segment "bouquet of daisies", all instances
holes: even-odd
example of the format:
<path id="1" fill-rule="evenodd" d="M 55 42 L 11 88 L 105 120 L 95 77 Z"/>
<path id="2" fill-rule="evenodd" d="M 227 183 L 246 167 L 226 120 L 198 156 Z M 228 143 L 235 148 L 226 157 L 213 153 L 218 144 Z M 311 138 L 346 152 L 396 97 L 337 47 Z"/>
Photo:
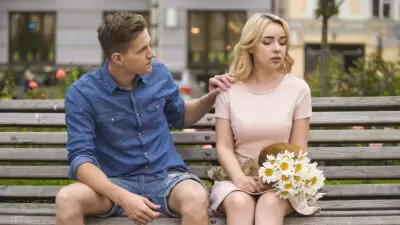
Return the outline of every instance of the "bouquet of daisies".
<path id="1" fill-rule="evenodd" d="M 290 199 L 297 202 L 310 200 L 314 202 L 322 197 L 323 193 L 318 192 L 323 187 L 325 178 L 322 171 L 317 168 L 317 163 L 315 162 L 311 163 L 311 159 L 307 157 L 307 152 L 303 152 L 299 146 L 285 143 L 277 143 L 267 147 L 261 151 L 258 161 L 260 167 L 258 171 L 261 181 L 265 184 L 271 185 L 278 193 L 281 199 Z"/>

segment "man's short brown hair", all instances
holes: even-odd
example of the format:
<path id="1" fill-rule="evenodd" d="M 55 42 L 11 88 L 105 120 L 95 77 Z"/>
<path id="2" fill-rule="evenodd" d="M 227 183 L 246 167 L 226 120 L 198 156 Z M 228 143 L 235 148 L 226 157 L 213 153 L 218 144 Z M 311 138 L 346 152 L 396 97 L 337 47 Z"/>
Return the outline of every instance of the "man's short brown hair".
<path id="1" fill-rule="evenodd" d="M 135 39 L 139 34 L 147 28 L 146 21 L 142 15 L 130 12 L 122 11 L 107 16 L 98 27 L 97 31 L 98 35 L 98 39 L 105 55 L 110 60 L 112 53 L 118 52 L 121 53 L 125 53 L 127 50 L 131 41 Z"/>

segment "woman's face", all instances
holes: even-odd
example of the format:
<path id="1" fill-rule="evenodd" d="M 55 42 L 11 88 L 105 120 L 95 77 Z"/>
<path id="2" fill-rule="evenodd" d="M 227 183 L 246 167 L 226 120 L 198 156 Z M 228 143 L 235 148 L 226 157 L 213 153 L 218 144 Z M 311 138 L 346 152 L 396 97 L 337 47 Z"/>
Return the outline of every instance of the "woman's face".
<path id="1" fill-rule="evenodd" d="M 283 28 L 279 23 L 272 22 L 268 23 L 263 32 L 260 40 L 250 51 L 253 55 L 254 63 L 270 70 L 276 70 L 282 65 L 284 61 L 284 57 L 286 53 L 287 45 L 287 38 Z"/>

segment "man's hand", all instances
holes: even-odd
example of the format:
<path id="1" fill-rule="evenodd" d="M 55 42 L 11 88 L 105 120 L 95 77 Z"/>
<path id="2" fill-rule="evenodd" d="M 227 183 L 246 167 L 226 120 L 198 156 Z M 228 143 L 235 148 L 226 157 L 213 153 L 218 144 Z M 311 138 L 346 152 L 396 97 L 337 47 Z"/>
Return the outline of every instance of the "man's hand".
<path id="1" fill-rule="evenodd" d="M 160 213 L 153 211 L 160 208 L 160 205 L 156 205 L 146 198 L 129 192 L 128 191 L 124 191 L 119 198 L 120 199 L 121 199 L 120 205 L 124 210 L 128 218 L 137 224 L 147 224 L 151 222 L 160 215 Z"/>
<path id="2" fill-rule="evenodd" d="M 230 88 L 231 84 L 235 82 L 235 80 L 232 74 L 225 74 L 221 75 L 216 75 L 213 77 L 209 79 L 209 92 L 215 92 L 219 93 L 219 91 L 226 91 Z"/>

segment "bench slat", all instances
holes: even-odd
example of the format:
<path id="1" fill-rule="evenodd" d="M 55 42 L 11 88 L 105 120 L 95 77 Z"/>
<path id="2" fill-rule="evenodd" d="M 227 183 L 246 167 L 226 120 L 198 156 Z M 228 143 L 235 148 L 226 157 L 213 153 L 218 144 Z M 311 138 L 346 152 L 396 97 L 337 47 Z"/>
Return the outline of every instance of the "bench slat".
<path id="1" fill-rule="evenodd" d="M 382 160 L 389 159 L 393 160 L 400 159 L 400 146 L 394 146 L 392 147 L 311 147 L 308 149 L 309 153 L 309 157 L 315 160 Z M 64 148 L 0 148 L 0 161 L 21 161 L 44 162 L 66 162 L 67 152 Z M 197 161 L 202 162 L 206 161 L 215 162 L 217 161 L 217 154 L 215 148 L 206 149 L 196 148 L 182 149 L 178 148 L 178 151 L 184 160 L 189 161 Z"/>
<path id="2" fill-rule="evenodd" d="M 326 179 L 400 179 L 400 166 L 322 166 L 320 167 L 324 172 Z M 68 169 L 68 166 L 0 166 L 0 178 L 15 179 L 68 179 L 67 173 Z M 210 166 L 189 166 L 190 171 L 203 179 L 208 179 L 207 172 L 210 168 Z"/>
<path id="3" fill-rule="evenodd" d="M 397 212 L 400 208 L 400 200 L 332 200 L 328 201 L 320 201 L 316 204 L 322 208 L 322 213 L 332 212 L 336 214 L 338 210 L 351 213 L 355 210 L 358 210 L 362 212 L 366 212 L 366 210 L 375 210 L 380 211 L 385 210 L 389 210 L 392 212 Z M 55 215 L 55 204 L 51 203 L 0 203 L 0 215 Z"/>
<path id="4" fill-rule="evenodd" d="M 55 216 L 55 204 L 51 203 L 0 203 L 0 215 L 23 215 L 46 216 Z M 354 210 L 347 208 L 341 208 L 337 210 L 329 210 L 329 208 L 321 207 L 322 211 L 314 215 L 315 216 L 367 216 L 390 215 L 400 215 L 400 210 L 393 208 L 395 209 L 377 210 L 379 209 L 365 210 Z M 212 212 L 208 212 L 210 217 L 219 216 Z M 297 214 L 292 214 L 291 217 L 300 216 Z M 324 205 L 329 204 L 329 200 L 327 204 Z M 324 206 L 323 202 L 319 202 L 323 204 Z"/>
<path id="5" fill-rule="evenodd" d="M 296 217 L 290 216 L 285 219 L 284 225 L 298 225 L 302 224 L 313 225 L 319 225 L 323 224 L 328 225 L 341 225 L 345 224 L 360 225 L 398 225 L 398 221 L 400 221 L 400 216 L 393 215 L 385 216 L 376 216 L 372 215 L 370 216 L 322 216 L 300 217 Z M 55 216 L 27 216 L 5 215 L 0 215 L 0 225 L 6 224 L 11 225 L 55 225 Z M 115 217 L 107 218 L 89 217 L 85 222 L 89 225 L 130 225 L 133 223 L 126 217 Z M 159 218 L 148 224 L 151 225 L 179 225 L 181 222 L 179 218 Z M 210 218 L 209 224 L 218 225 L 225 225 L 226 223 L 225 218 Z"/>
<path id="6" fill-rule="evenodd" d="M 350 185 L 325 185 L 324 190 L 325 193 L 324 198 L 343 198 L 370 197 L 389 197 L 393 199 L 399 198 L 400 194 L 400 184 L 354 184 Z M 59 190 L 63 186 L 0 186 L 0 196 L 8 198 L 54 198 Z"/>
<path id="7" fill-rule="evenodd" d="M 310 122 L 311 126 L 343 126 L 366 125 L 383 125 L 387 126 L 400 124 L 400 114 L 395 111 L 366 111 L 364 112 L 314 112 Z M 0 126 L 15 127 L 65 127 L 65 113 L 0 113 Z M 214 114 L 208 114 L 192 127 L 197 128 L 214 128 L 215 124 L 215 118 Z"/>
<path id="8" fill-rule="evenodd" d="M 327 144 L 330 143 L 387 143 L 400 142 L 400 130 L 310 130 L 309 141 L 311 143 Z M 26 144 L 28 145 L 32 144 L 51 145 L 65 145 L 67 138 L 66 132 L 0 132 L 0 144 L 7 145 L 11 145 L 15 144 L 22 145 Z M 195 132 L 171 132 L 173 139 L 176 144 L 215 144 L 215 131 L 197 131 Z"/>
<path id="9" fill-rule="evenodd" d="M 400 109 L 400 96 L 375 96 L 371 97 L 313 97 L 312 100 L 313 111 L 320 111 L 324 110 L 328 111 L 333 110 L 333 111 L 348 110 L 389 110 Z M 20 111 L 29 112 L 64 112 L 64 100 L 56 100 L 2 100 L 0 107 L 0 112 L 16 112 Z"/>

